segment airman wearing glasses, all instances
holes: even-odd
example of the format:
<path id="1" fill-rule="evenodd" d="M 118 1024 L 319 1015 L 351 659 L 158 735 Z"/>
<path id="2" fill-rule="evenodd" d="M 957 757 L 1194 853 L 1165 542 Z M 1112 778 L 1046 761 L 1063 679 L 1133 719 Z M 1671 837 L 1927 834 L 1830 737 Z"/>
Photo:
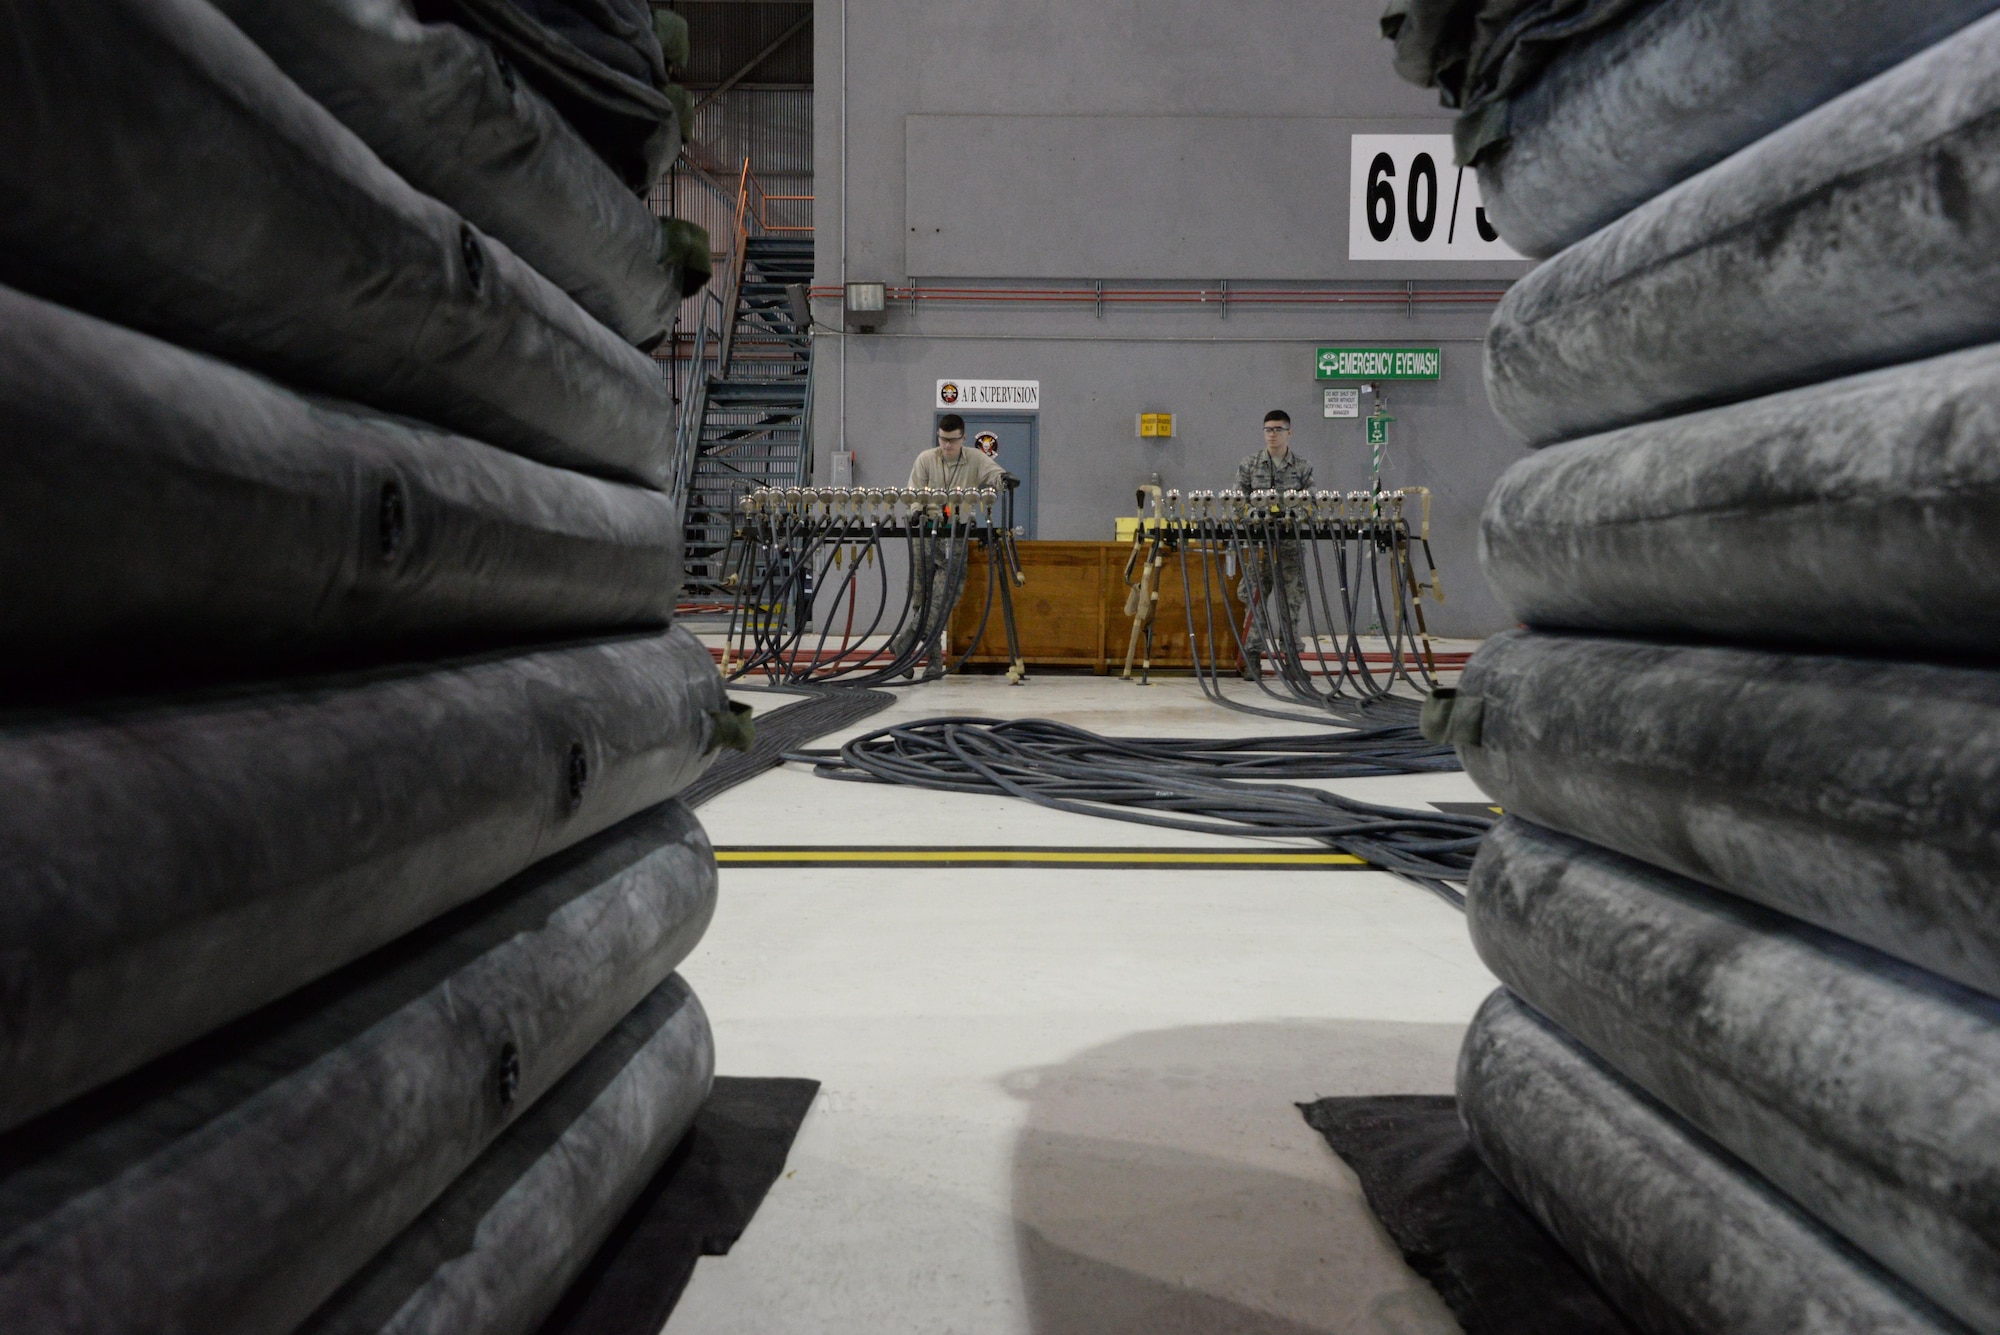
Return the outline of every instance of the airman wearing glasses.
<path id="1" fill-rule="evenodd" d="M 919 453 L 907 485 L 916 491 L 928 488 L 939 490 L 1001 488 L 1007 476 L 998 463 L 977 448 L 965 448 L 966 428 L 962 417 L 954 413 L 937 419 L 936 447 Z M 934 680 L 946 674 L 942 638 L 952 609 L 944 603 L 953 579 L 948 560 L 949 544 L 939 541 L 918 547 L 910 572 L 912 608 L 929 606 L 928 623 L 935 631 L 925 649 L 929 664 L 924 679 Z M 916 620 L 911 619 L 893 636 L 888 649 L 893 659 L 903 657 L 921 630 Z M 934 501 L 924 507 L 934 514 L 941 514 L 946 507 Z M 931 599 L 926 605 L 920 593 L 928 583 Z M 911 677 L 916 669 L 913 661 L 901 675 Z"/>
<path id="2" fill-rule="evenodd" d="M 1239 593 L 1251 613 L 1244 675 L 1251 678 L 1261 674 L 1261 655 L 1266 649 L 1266 635 L 1282 635 L 1281 611 L 1270 603 L 1274 583 L 1290 613 L 1291 634 L 1295 642 L 1308 634 L 1303 554 L 1297 542 L 1283 542 L 1277 547 L 1274 561 L 1270 554 L 1260 554 L 1245 563 Z M 1263 422 L 1264 449 L 1243 459 L 1238 466 L 1237 488 L 1247 494 L 1253 491 L 1311 490 L 1314 477 L 1311 464 L 1290 450 L 1291 420 L 1287 412 L 1276 408 L 1265 414 Z"/>

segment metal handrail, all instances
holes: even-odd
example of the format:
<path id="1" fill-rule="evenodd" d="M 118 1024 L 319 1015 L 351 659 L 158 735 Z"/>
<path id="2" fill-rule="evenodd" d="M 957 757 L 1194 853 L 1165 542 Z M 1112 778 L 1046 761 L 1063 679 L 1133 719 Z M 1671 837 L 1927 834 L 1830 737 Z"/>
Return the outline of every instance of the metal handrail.
<path id="1" fill-rule="evenodd" d="M 807 487 L 812 481 L 812 467 L 814 452 L 812 433 L 812 420 L 814 401 L 814 378 L 811 374 L 811 359 L 809 353 L 807 364 L 808 371 L 803 402 L 799 420 L 800 446 L 800 459 L 797 471 L 798 485 Z M 809 325 L 804 334 L 809 343 L 816 336 Z"/>
<path id="2" fill-rule="evenodd" d="M 734 222 L 730 243 L 730 262 L 726 273 L 722 338 L 719 345 L 718 375 L 727 378 L 733 354 L 735 315 L 739 299 L 748 240 L 748 224 L 752 217 L 749 200 L 750 187 L 753 179 L 747 154 L 741 170 Z"/>
<path id="3" fill-rule="evenodd" d="M 677 424 L 672 475 L 678 482 L 676 528 L 684 525 L 687 509 L 693 490 L 700 436 L 707 395 L 706 348 L 709 332 L 708 312 L 720 302 L 713 291 L 704 291 L 689 366 L 688 381 L 681 405 L 681 415 Z"/>
<path id="4" fill-rule="evenodd" d="M 721 284 L 711 284 L 703 294 L 688 363 L 688 378 L 675 440 L 674 475 L 680 480 L 679 523 L 685 528 L 700 461 L 701 436 L 711 380 L 727 380 L 733 361 L 742 289 L 747 267 L 747 247 L 750 236 L 789 232 L 810 232 L 812 228 L 771 223 L 768 212 L 772 203 L 811 202 L 812 195 L 769 195 L 753 173 L 747 155 L 740 169 L 726 262 Z M 798 474 L 800 485 L 809 480 L 811 463 L 810 427 L 813 386 L 808 378 L 800 424 L 802 445 Z M 716 360 L 712 378 L 707 363 L 712 342 Z M 704 171 L 701 175 L 714 189 L 716 185 Z M 715 328 L 709 327 L 712 312 Z"/>
<path id="5" fill-rule="evenodd" d="M 746 157 L 743 173 L 743 206 L 764 233 L 810 232 L 814 229 L 810 223 L 802 225 L 773 223 L 769 216 L 769 205 L 776 203 L 812 203 L 816 196 L 809 194 L 774 195 L 769 193 L 751 171 Z M 753 188 L 755 192 L 754 204 L 749 193 Z"/>

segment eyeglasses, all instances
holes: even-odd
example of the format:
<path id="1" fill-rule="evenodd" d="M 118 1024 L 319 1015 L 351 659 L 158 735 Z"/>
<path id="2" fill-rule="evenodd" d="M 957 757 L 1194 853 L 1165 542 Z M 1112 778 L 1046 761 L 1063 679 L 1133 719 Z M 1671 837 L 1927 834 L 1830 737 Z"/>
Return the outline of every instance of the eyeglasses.
<path id="1" fill-rule="evenodd" d="M 1263 427 L 1264 434 L 1289 434 L 1291 430 L 1290 426 L 1280 425 L 1267 425 Z"/>

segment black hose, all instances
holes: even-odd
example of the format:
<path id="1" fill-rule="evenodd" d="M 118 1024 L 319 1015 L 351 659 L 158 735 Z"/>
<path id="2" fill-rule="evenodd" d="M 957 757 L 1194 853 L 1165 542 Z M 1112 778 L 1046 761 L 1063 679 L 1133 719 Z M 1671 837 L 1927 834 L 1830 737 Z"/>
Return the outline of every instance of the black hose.
<path id="1" fill-rule="evenodd" d="M 784 760 L 812 765 L 818 777 L 1019 798 L 1052 809 L 1213 835 L 1312 838 L 1431 890 L 1457 905 L 1480 840 L 1493 822 L 1488 818 L 1382 807 L 1313 788 L 1264 781 L 1270 778 L 1351 778 L 1459 770 L 1452 748 L 1424 740 L 1414 727 L 1394 725 L 1327 735 L 1237 739 L 1109 738 L 1050 720 L 945 717 L 887 727 L 856 737 L 835 753 L 793 752 Z"/>

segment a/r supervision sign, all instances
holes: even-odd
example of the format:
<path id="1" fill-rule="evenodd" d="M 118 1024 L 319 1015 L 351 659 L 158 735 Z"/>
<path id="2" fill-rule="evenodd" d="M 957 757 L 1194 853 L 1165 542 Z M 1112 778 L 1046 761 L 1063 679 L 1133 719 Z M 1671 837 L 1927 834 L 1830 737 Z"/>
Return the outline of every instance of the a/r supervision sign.
<path id="1" fill-rule="evenodd" d="M 1317 351 L 1317 380 L 1353 379 L 1380 380 L 1438 380 L 1441 372 L 1441 350 L 1437 348 L 1364 348 L 1320 347 Z"/>

